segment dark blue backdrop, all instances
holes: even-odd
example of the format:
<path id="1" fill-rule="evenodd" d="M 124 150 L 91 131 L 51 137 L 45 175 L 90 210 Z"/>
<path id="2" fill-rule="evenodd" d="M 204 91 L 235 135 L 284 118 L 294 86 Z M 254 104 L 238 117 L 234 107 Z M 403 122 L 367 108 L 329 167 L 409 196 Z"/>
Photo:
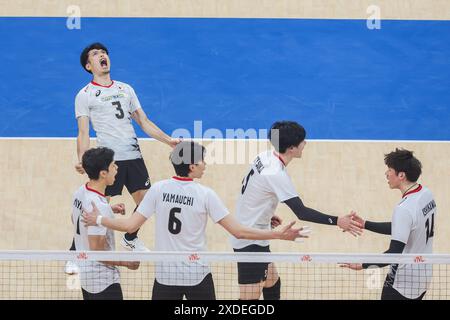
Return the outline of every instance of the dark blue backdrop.
<path id="1" fill-rule="evenodd" d="M 382 21 L 381 30 L 367 30 L 365 20 L 227 19 L 106 18 L 86 18 L 81 21 L 81 30 L 67 30 L 65 18 L 0 18 L 1 60 L 0 85 L 0 137 L 74 137 L 76 133 L 73 105 L 75 95 L 91 78 L 79 65 L 79 53 L 89 42 L 100 41 L 109 47 L 112 64 L 112 78 L 128 83 L 134 87 L 146 112 L 161 128 L 170 133 L 177 128 L 193 129 L 193 120 L 202 120 L 204 129 L 217 128 L 225 132 L 225 128 L 267 128 L 275 119 L 295 119 L 306 127 L 310 139 L 383 139 L 450 140 L 450 21 Z"/>

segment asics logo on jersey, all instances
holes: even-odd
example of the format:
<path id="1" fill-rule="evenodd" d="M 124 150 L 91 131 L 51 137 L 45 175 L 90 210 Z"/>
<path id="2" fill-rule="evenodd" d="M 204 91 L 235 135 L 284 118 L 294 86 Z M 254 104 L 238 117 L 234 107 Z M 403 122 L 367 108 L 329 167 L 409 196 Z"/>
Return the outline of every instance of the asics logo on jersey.
<path id="1" fill-rule="evenodd" d="M 150 184 L 150 180 L 149 177 L 145 183 L 145 186 L 148 186 Z"/>
<path id="2" fill-rule="evenodd" d="M 95 94 L 96 98 L 97 97 L 101 94 L 101 90 L 97 90 Z"/>

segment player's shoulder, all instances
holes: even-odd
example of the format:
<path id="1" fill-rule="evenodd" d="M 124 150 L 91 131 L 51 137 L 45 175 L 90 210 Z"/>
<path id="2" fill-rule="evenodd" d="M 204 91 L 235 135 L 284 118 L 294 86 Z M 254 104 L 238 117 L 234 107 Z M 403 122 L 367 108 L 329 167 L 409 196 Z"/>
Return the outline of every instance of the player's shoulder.
<path id="1" fill-rule="evenodd" d="M 93 202 L 97 205 L 109 205 L 107 198 L 102 194 L 92 189 L 91 189 L 85 185 L 84 188 L 83 193 L 84 191 L 84 199 L 87 203 L 89 205 Z"/>
<path id="2" fill-rule="evenodd" d="M 199 183 L 195 183 L 195 185 L 197 189 L 205 198 L 212 197 L 218 197 L 217 193 L 211 188 L 207 186 L 203 185 Z"/>
<path id="3" fill-rule="evenodd" d="M 93 85 L 90 83 L 87 84 L 78 91 L 77 96 L 77 97 L 80 96 L 87 96 L 89 95 L 91 90 L 92 90 Z"/>
<path id="4" fill-rule="evenodd" d="M 129 90 L 132 89 L 132 86 L 129 84 L 121 81 L 115 80 L 114 79 L 114 84 L 121 89 Z"/>
<path id="5" fill-rule="evenodd" d="M 164 188 L 164 186 L 168 186 L 167 185 L 170 181 L 170 179 L 164 179 L 166 180 L 161 180 L 152 184 L 152 187 L 151 185 L 150 190 L 158 190 L 162 188 Z"/>
<path id="6" fill-rule="evenodd" d="M 80 198 L 84 196 L 85 192 L 86 189 L 84 184 L 82 185 L 75 190 L 73 194 L 75 198 Z"/>

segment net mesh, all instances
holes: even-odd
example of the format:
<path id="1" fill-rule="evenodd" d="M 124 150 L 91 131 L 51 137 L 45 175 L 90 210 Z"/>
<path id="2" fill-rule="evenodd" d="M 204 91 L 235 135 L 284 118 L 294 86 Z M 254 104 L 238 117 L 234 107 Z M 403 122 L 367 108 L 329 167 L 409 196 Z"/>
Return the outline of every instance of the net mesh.
<path id="1" fill-rule="evenodd" d="M 124 299 L 151 299 L 156 274 L 159 282 L 171 282 L 188 284 L 203 279 L 203 275 L 210 271 L 212 275 L 217 299 L 238 299 L 240 290 L 238 282 L 237 262 L 256 263 L 264 263 L 273 262 L 282 281 L 281 290 L 281 299 L 298 300 L 314 299 L 339 300 L 380 299 L 386 276 L 391 266 L 357 271 L 341 267 L 340 263 L 386 263 L 397 266 L 396 282 L 405 268 L 415 271 L 402 275 L 400 286 L 410 287 L 425 286 L 427 290 L 424 299 L 450 299 L 450 289 L 448 282 L 450 255 L 416 255 L 334 254 L 265 253 L 224 253 L 152 252 L 146 253 L 112 252 L 8 251 L 0 251 L 0 299 L 83 299 L 80 285 L 88 286 L 89 290 L 100 291 L 103 284 L 112 282 L 106 276 L 103 262 L 120 261 L 140 261 L 139 269 L 135 270 L 119 267 L 120 273 L 119 279 Z M 78 267 L 77 274 L 69 275 L 65 273 L 66 261 L 72 261 Z M 93 265 L 102 266 L 97 269 Z M 94 284 L 100 284 L 97 289 Z"/>

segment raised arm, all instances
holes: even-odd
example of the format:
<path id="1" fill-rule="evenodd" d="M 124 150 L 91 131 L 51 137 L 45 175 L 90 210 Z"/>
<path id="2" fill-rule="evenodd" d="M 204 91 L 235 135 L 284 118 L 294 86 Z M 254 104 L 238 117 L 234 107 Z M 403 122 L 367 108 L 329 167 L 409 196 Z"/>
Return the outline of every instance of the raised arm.
<path id="1" fill-rule="evenodd" d="M 85 173 L 84 169 L 82 168 L 81 161 L 83 155 L 85 151 L 89 149 L 90 142 L 89 131 L 89 118 L 86 116 L 80 116 L 77 120 L 78 125 L 77 148 L 78 162 L 75 166 L 76 171 L 81 174 Z"/>
<path id="2" fill-rule="evenodd" d="M 148 119 L 145 113 L 142 108 L 138 108 L 137 110 L 132 113 L 132 117 L 138 124 L 146 134 L 156 139 L 161 142 L 165 143 L 173 148 L 180 142 L 180 139 L 174 139 L 169 136 L 161 130 L 158 126 Z"/>

